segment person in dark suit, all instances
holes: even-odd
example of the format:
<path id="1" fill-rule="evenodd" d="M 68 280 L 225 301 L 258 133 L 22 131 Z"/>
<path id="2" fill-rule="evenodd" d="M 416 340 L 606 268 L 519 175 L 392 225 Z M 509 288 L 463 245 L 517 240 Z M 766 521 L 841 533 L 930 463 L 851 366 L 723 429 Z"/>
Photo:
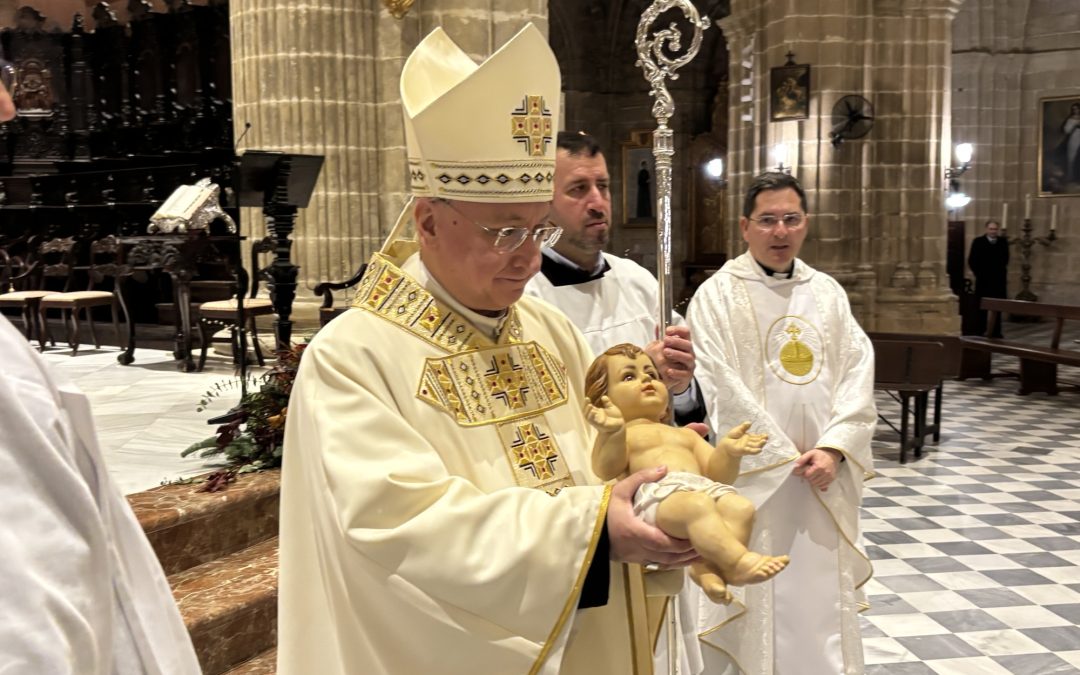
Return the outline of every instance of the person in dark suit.
<path id="1" fill-rule="evenodd" d="M 975 295 L 981 302 L 981 298 L 1007 298 L 1007 268 L 1009 260 L 1009 245 L 1007 239 L 1001 232 L 1000 224 L 996 221 L 990 220 L 985 223 L 985 234 L 975 238 L 972 242 L 968 259 L 968 265 L 975 277 Z M 986 334 L 987 312 L 980 309 L 979 334 Z M 1002 337 L 1000 318 L 992 328 L 990 335 L 998 338 Z"/>

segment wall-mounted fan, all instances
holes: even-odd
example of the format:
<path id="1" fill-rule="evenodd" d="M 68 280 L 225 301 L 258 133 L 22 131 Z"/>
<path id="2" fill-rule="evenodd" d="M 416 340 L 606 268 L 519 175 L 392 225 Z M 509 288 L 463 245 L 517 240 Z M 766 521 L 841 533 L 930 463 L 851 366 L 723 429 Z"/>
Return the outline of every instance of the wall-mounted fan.
<path id="1" fill-rule="evenodd" d="M 874 125 L 874 113 L 872 104 L 864 97 L 857 95 L 846 95 L 838 100 L 832 109 L 830 137 L 834 146 L 838 146 L 845 140 L 857 139 L 867 135 Z"/>

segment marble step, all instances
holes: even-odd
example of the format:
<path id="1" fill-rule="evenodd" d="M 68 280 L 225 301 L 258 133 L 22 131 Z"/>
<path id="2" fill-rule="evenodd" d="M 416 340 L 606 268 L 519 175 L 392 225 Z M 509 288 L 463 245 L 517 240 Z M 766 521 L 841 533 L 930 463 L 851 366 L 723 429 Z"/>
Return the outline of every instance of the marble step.
<path id="1" fill-rule="evenodd" d="M 240 551 L 277 535 L 278 521 L 280 472 L 275 470 L 241 475 L 223 491 L 211 493 L 198 491 L 202 482 L 168 485 L 128 496 L 129 502 L 168 576 Z M 207 426 L 208 436 L 214 428 Z"/>
<path id="2" fill-rule="evenodd" d="M 254 658 L 239 665 L 228 671 L 225 675 L 276 675 L 276 648 L 274 648 L 262 653 Z"/>
<path id="3" fill-rule="evenodd" d="M 205 675 L 219 675 L 262 654 L 276 645 L 276 618 L 278 551 L 278 538 L 274 536 L 244 549 L 171 575 L 169 581 L 173 594 L 190 635 Z"/>

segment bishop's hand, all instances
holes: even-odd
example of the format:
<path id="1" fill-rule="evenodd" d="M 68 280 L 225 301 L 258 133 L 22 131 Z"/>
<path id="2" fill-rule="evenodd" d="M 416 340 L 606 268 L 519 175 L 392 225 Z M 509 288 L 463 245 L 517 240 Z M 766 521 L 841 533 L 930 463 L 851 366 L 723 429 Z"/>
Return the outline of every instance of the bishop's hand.
<path id="1" fill-rule="evenodd" d="M 617 432 L 625 426 L 625 420 L 620 409 L 612 403 L 609 397 L 605 395 L 600 400 L 601 406 L 596 406 L 588 401 L 585 406 L 586 420 L 599 431 L 603 433 L 612 434 Z"/>
<path id="2" fill-rule="evenodd" d="M 755 434 L 747 433 L 752 422 L 744 422 L 730 430 L 718 443 L 717 447 L 725 451 L 729 456 L 738 457 L 760 454 L 768 438 L 768 434 Z"/>

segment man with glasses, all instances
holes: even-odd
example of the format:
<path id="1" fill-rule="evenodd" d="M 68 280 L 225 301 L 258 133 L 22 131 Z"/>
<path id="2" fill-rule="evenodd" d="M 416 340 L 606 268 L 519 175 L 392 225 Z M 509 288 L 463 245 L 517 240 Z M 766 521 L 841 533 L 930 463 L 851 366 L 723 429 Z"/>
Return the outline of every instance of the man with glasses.
<path id="1" fill-rule="evenodd" d="M 698 289 L 687 312 L 698 360 L 697 371 L 713 429 L 727 429 L 745 420 L 753 420 L 752 432 L 768 434 L 769 440 L 761 455 L 744 458 L 735 487 L 758 508 L 750 548 L 791 557 L 789 568 L 767 583 L 735 589 L 737 600 L 730 605 L 704 608 L 712 615 L 701 623 L 704 640 L 716 647 L 703 649 L 707 673 L 745 672 L 784 675 L 858 675 L 864 671 L 857 612 L 866 606 L 861 587 L 871 576 L 871 566 L 861 545 L 858 518 L 864 480 L 872 475 L 870 444 L 876 421 L 873 393 L 874 358 L 871 344 L 851 313 L 846 293 L 834 279 L 797 259 L 810 224 L 805 193 L 793 176 L 769 172 L 754 179 L 745 198 L 740 226 L 749 251 L 727 263 Z"/>
<path id="2" fill-rule="evenodd" d="M 354 675 L 537 673 L 553 675 L 649 673 L 650 657 L 640 567 L 625 562 L 682 566 L 696 557 L 690 546 L 634 518 L 631 500 L 640 483 L 661 479 L 665 471 L 644 471 L 606 487 L 596 477 L 589 462 L 592 435 L 584 417 L 584 376 L 591 359 L 589 347 L 567 319 L 545 303 L 520 296 L 540 265 L 540 248 L 555 241 L 560 229 L 548 223 L 560 87 L 559 67 L 543 35 L 530 24 L 479 67 L 439 28 L 423 40 L 403 66 L 401 88 L 414 205 L 398 225 L 412 219 L 419 241 L 394 240 L 371 258 L 352 309 L 321 330 L 304 353 L 288 409 L 282 481 L 278 674 Z"/>

